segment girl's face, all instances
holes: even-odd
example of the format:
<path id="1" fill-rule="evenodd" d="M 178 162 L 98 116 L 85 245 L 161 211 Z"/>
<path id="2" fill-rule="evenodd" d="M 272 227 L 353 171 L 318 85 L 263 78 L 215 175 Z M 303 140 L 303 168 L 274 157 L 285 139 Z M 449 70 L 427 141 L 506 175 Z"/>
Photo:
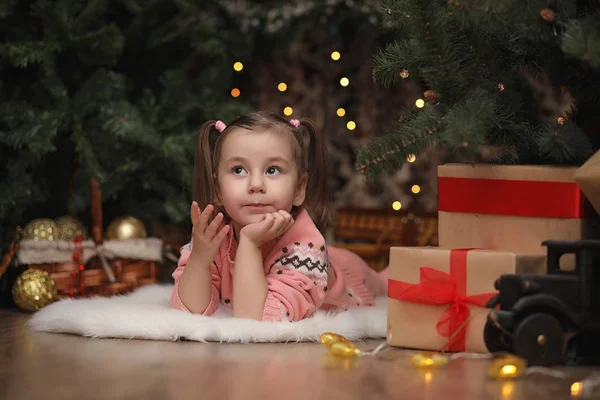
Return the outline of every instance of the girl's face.
<path id="1" fill-rule="evenodd" d="M 295 161 L 292 138 L 284 134 L 277 133 L 249 131 L 244 129 L 236 129 L 227 136 L 222 144 L 217 176 L 220 199 L 227 213 L 231 217 L 234 230 L 238 235 L 241 228 L 251 223 L 261 222 L 264 214 L 283 210 L 290 212 L 293 206 L 300 206 L 304 201 L 306 185 L 306 176 L 298 180 L 298 168 Z"/>

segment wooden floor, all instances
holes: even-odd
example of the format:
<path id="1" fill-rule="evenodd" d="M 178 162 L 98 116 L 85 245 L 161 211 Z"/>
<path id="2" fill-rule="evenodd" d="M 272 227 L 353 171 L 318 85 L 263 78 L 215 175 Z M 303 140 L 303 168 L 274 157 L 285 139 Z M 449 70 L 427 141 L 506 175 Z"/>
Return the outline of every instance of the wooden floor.
<path id="1" fill-rule="evenodd" d="M 326 353 L 323 345 L 310 343 L 292 344 L 230 344 L 93 339 L 61 334 L 31 332 L 27 325 L 29 316 L 12 310 L 0 310 L 0 399 L 42 399 L 46 400 L 61 399 L 87 400 L 94 399 L 153 399 L 236 400 L 353 399 L 524 399 L 531 400 L 570 398 L 570 383 L 581 379 L 597 369 L 567 368 L 561 370 L 569 374 L 568 381 L 535 375 L 512 383 L 488 380 L 485 375 L 489 360 L 456 360 L 444 369 L 427 372 L 416 370 L 408 362 L 411 351 L 395 349 L 386 350 L 377 357 L 363 357 L 353 364 L 323 357 Z M 363 348 L 372 350 L 379 342 L 358 343 Z"/>

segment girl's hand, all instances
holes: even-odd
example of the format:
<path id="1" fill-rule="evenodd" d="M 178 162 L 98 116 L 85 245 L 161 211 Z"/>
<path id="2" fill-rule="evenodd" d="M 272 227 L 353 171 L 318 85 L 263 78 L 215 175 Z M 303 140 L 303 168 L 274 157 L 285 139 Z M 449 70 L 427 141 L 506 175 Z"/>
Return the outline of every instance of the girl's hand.
<path id="1" fill-rule="evenodd" d="M 279 210 L 278 212 L 265 214 L 262 221 L 250 224 L 241 229 L 240 234 L 241 238 L 245 238 L 250 241 L 258 247 L 262 246 L 265 243 L 281 235 L 291 228 L 294 223 L 292 216 L 287 212 L 283 210 Z"/>
<path id="2" fill-rule="evenodd" d="M 230 229 L 230 225 L 225 225 L 217 232 L 224 218 L 223 214 L 219 213 L 209 225 L 208 222 L 214 209 L 212 205 L 208 204 L 201 213 L 198 204 L 194 201 L 191 206 L 190 213 L 191 220 L 193 224 L 192 251 L 190 257 L 206 265 L 210 265 L 215 260 L 218 249 L 220 245 L 226 236 Z"/>

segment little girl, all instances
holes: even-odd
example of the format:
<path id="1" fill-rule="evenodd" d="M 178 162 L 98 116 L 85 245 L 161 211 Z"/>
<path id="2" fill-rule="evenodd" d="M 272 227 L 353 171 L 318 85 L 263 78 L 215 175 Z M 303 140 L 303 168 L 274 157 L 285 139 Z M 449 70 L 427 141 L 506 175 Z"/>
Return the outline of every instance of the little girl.
<path id="1" fill-rule="evenodd" d="M 326 225 L 327 173 L 326 149 L 314 123 L 307 119 L 289 121 L 273 113 L 254 113 L 238 118 L 227 127 L 222 121 L 209 121 L 201 128 L 194 166 L 194 199 L 190 212 L 193 225 L 191 242 L 182 248 L 178 266 L 173 275 L 175 283 L 171 298 L 171 308 L 206 315 L 212 315 L 220 303 L 233 309 L 233 316 L 264 321 L 298 321 L 311 316 L 318 309 L 333 310 L 372 305 L 374 297 L 386 293 L 386 282 L 359 257 L 348 251 L 327 246 L 319 229 Z"/>

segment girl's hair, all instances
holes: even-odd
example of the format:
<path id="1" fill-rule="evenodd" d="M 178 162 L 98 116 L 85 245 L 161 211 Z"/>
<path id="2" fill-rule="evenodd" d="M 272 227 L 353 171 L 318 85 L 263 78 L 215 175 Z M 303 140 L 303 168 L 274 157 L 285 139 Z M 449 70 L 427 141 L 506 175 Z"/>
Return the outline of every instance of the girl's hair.
<path id="1" fill-rule="evenodd" d="M 299 179 L 306 172 L 308 179 L 305 200 L 301 207 L 293 206 L 291 214 L 295 218 L 302 208 L 306 208 L 318 228 L 323 231 L 329 223 L 329 218 L 326 205 L 328 199 L 327 186 L 328 170 L 327 166 L 326 147 L 315 123 L 309 119 L 305 118 L 299 120 L 300 124 L 297 128 L 286 119 L 276 114 L 268 112 L 256 112 L 239 117 L 231 123 L 221 132 L 216 129 L 214 120 L 206 122 L 201 128 L 195 157 L 193 191 L 193 196 L 202 211 L 209 204 L 213 204 L 217 212 L 223 212 L 227 222 L 229 218 L 220 202 L 216 203 L 218 199 L 218 182 L 216 177 L 222 144 L 225 138 L 237 128 L 258 132 L 270 131 L 279 134 L 287 134 L 293 138 L 296 162 Z"/>

